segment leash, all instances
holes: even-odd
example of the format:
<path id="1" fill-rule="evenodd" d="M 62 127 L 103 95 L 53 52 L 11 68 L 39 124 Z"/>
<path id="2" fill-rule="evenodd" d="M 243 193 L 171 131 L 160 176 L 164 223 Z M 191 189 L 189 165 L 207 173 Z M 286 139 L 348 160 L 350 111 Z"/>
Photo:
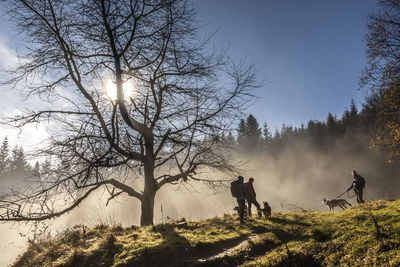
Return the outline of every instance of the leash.
<path id="1" fill-rule="evenodd" d="M 335 198 L 337 199 L 347 193 L 347 197 L 349 198 L 353 198 L 357 195 L 356 194 L 355 192 L 354 195 L 350 196 L 349 193 L 350 190 L 346 191 Z M 366 195 L 366 191 L 365 186 L 361 189 L 364 191 L 364 195 Z"/>
<path id="2" fill-rule="evenodd" d="M 347 191 L 347 197 L 350 198 L 354 198 L 356 195 L 355 191 L 354 193 L 351 197 L 349 194 L 349 191 Z"/>
<path id="3" fill-rule="evenodd" d="M 346 191 L 337 197 L 336 198 L 336 199 L 342 196 L 348 192 L 349 191 Z"/>

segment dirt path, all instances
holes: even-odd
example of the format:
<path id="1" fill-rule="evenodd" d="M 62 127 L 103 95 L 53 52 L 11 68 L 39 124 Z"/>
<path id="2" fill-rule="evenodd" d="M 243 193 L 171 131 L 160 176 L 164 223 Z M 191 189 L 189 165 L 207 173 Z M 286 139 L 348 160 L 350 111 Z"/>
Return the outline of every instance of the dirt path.
<path id="1" fill-rule="evenodd" d="M 275 247 L 286 243 L 297 237 L 279 228 L 272 228 L 265 231 L 261 231 L 232 240 L 227 241 L 219 244 L 215 247 L 211 247 L 188 257 L 185 266 L 228 266 L 239 265 L 244 262 L 244 257 L 248 259 L 257 257 L 263 255 Z M 280 241 L 266 240 L 259 244 L 255 247 L 251 247 L 251 252 L 249 249 L 251 245 L 250 242 L 255 243 L 259 243 L 260 240 L 266 232 L 271 232 Z"/>
<path id="2" fill-rule="evenodd" d="M 232 256 L 246 250 L 248 247 L 250 241 L 257 241 L 261 236 L 261 234 L 252 234 L 248 236 L 243 236 L 234 240 L 228 240 L 228 241 L 218 245 L 215 249 L 215 247 L 208 251 L 204 251 L 203 253 L 195 255 L 191 257 L 185 261 L 187 266 L 192 266 L 203 265 L 209 262 L 214 262 L 227 256 Z"/>
<path id="3" fill-rule="evenodd" d="M 259 239 L 261 235 L 257 234 L 253 234 L 249 236 L 244 240 L 240 241 L 239 243 L 234 246 L 228 247 L 223 248 L 223 251 L 211 256 L 200 258 L 195 261 L 200 263 L 203 262 L 213 261 L 214 260 L 237 253 L 246 249 L 249 245 L 249 241 L 255 241 Z"/>

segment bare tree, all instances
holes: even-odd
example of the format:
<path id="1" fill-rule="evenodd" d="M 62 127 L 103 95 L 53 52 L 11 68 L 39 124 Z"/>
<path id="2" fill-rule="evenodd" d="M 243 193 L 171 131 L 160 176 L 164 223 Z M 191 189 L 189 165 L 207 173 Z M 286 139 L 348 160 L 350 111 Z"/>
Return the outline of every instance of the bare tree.
<path id="1" fill-rule="evenodd" d="M 191 180 L 214 182 L 202 178 L 201 171 L 232 172 L 235 168 L 219 149 L 215 149 L 220 134 L 229 129 L 251 98 L 251 89 L 258 86 L 253 68 L 230 62 L 224 52 L 218 53 L 211 49 L 208 40 L 199 41 L 199 28 L 194 20 L 196 12 L 192 4 L 184 0 L 80 0 L 74 1 L 52 0 L 2 0 L 4 6 L 9 9 L 13 21 L 29 43 L 16 68 L 7 72 L 7 80 L 2 83 L 17 87 L 22 83 L 27 90 L 27 98 L 38 95 L 42 100 L 43 106 L 26 109 L 19 116 L 3 118 L 4 122 L 19 128 L 31 123 L 50 122 L 50 136 L 46 147 L 36 153 L 52 157 L 57 166 L 39 176 L 25 192 L 16 192 L 0 196 L 0 221 L 16 221 L 43 220 L 62 215 L 76 207 L 94 191 L 102 186 L 108 190 L 110 200 L 124 193 L 141 201 L 141 225 L 152 225 L 155 193 L 166 184 L 185 182 Z M 142 180 L 142 186 L 135 187 L 133 181 Z"/>

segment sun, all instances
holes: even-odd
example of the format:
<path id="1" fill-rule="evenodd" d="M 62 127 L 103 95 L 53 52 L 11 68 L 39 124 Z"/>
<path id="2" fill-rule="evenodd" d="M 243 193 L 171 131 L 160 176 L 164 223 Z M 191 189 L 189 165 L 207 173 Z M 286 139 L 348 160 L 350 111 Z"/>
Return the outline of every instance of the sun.
<path id="1" fill-rule="evenodd" d="M 113 101 L 117 100 L 117 88 L 115 82 L 109 79 L 106 83 L 106 96 Z M 126 100 L 133 96 L 134 88 L 133 83 L 129 81 L 123 83 L 123 88 L 125 101 Z"/>

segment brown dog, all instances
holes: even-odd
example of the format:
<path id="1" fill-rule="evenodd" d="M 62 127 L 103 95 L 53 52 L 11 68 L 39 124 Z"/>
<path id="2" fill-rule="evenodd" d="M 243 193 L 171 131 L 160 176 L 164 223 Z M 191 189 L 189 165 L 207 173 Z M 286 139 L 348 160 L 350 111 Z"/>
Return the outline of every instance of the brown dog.
<path id="1" fill-rule="evenodd" d="M 265 218 L 270 218 L 271 216 L 271 208 L 268 203 L 269 202 L 263 202 L 264 207 L 261 209 L 259 210 L 264 214 Z"/>

